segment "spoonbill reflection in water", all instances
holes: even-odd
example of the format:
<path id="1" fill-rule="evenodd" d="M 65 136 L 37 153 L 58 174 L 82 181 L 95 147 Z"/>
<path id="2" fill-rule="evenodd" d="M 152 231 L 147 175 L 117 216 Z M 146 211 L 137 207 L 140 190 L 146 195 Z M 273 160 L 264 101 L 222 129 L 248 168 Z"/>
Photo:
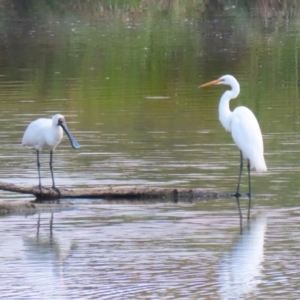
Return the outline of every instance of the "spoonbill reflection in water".
<path id="1" fill-rule="evenodd" d="M 219 105 L 219 119 L 225 130 L 231 132 L 234 141 L 240 151 L 240 167 L 238 183 L 236 193 L 234 194 L 237 200 L 240 216 L 240 220 L 242 217 L 239 200 L 240 194 L 239 192 L 240 188 L 240 183 L 243 166 L 243 157 L 247 159 L 248 163 L 247 165 L 248 171 L 248 182 L 249 190 L 248 195 L 249 199 L 248 210 L 248 219 L 250 218 L 251 196 L 250 167 L 255 168 L 257 172 L 262 172 L 267 171 L 267 168 L 264 157 L 264 149 L 263 140 L 259 124 L 255 116 L 251 110 L 244 106 L 240 106 L 231 111 L 229 104 L 230 100 L 236 98 L 240 92 L 240 86 L 236 78 L 231 75 L 224 75 L 218 79 L 199 86 L 202 87 L 206 87 L 214 85 L 229 85 L 232 89 L 226 91 L 221 97 Z"/>
<path id="2" fill-rule="evenodd" d="M 73 148 L 78 149 L 80 146 L 71 133 L 68 128 L 66 124 L 64 116 L 60 114 L 56 114 L 52 118 L 40 118 L 30 123 L 25 132 L 23 137 L 22 144 L 25 147 L 33 148 L 37 150 L 37 163 L 39 179 L 39 187 L 42 194 L 41 176 L 40 173 L 40 169 L 39 152 L 44 148 L 50 149 L 50 167 L 52 179 L 52 188 L 56 190 L 54 178 L 52 162 L 53 160 L 53 152 L 62 140 L 63 135 L 63 131 L 67 134 Z"/>

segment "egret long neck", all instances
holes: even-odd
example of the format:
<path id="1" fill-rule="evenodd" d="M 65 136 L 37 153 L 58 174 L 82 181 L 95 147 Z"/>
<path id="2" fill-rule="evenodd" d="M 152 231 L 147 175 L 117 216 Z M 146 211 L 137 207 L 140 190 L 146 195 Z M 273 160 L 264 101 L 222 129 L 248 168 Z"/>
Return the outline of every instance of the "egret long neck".
<path id="1" fill-rule="evenodd" d="M 230 131 L 231 131 L 231 116 L 232 112 L 231 112 L 229 104 L 230 100 L 236 98 L 238 95 L 240 91 L 239 86 L 237 86 L 232 89 L 233 90 L 227 91 L 222 95 L 222 96 L 220 100 L 219 107 L 219 119 L 225 130 Z"/>

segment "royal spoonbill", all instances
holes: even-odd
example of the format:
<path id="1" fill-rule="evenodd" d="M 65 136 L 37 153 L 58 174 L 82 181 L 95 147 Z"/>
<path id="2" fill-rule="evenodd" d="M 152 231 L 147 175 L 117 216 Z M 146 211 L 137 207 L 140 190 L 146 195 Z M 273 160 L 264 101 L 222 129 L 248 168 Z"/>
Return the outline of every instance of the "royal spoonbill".
<path id="1" fill-rule="evenodd" d="M 242 218 L 240 207 L 239 198 L 241 196 L 239 192 L 240 188 L 240 183 L 243 165 L 243 157 L 247 159 L 249 192 L 248 195 L 249 199 L 248 210 L 248 219 L 250 218 L 251 198 L 250 168 L 255 168 L 257 172 L 262 172 L 267 170 L 267 168 L 264 157 L 264 149 L 263 140 L 259 124 L 255 116 L 251 110 L 244 106 L 240 106 L 231 111 L 229 104 L 230 100 L 236 98 L 240 92 L 240 86 L 236 78 L 231 75 L 224 75 L 218 79 L 199 86 L 202 87 L 206 87 L 214 85 L 227 85 L 231 87 L 231 90 L 225 91 L 220 100 L 219 107 L 219 119 L 225 130 L 231 132 L 232 137 L 240 152 L 240 168 L 237 189 L 235 195 L 238 205 L 240 218 Z"/>
<path id="2" fill-rule="evenodd" d="M 40 169 L 39 152 L 44 148 L 50 149 L 50 167 L 52 179 L 52 188 L 56 190 L 54 178 L 52 162 L 53 160 L 53 152 L 62 140 L 64 130 L 67 135 L 73 148 L 78 149 L 80 146 L 71 133 L 68 128 L 66 124 L 64 116 L 60 114 L 56 114 L 52 118 L 40 118 L 30 123 L 27 128 L 24 134 L 22 141 L 22 145 L 25 147 L 33 148 L 37 150 L 37 163 L 39 179 L 39 187 L 42 194 L 41 176 L 40 173 Z"/>

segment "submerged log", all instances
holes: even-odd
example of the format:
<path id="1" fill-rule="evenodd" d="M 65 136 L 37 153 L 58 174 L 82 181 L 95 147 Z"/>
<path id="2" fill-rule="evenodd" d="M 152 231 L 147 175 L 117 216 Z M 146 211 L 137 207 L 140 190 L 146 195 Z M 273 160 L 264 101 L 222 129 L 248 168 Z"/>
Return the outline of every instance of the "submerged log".
<path id="1" fill-rule="evenodd" d="M 25 214 L 25 215 L 38 213 L 42 213 L 47 212 L 52 213 L 66 209 L 69 209 L 73 207 L 72 203 L 58 203 L 58 201 L 37 202 L 35 201 L 6 201 L 2 200 L 1 202 L 0 200 L 0 215 L 12 214 Z"/>
<path id="2" fill-rule="evenodd" d="M 146 199 L 152 199 L 177 202 L 180 201 L 187 201 L 231 197 L 233 194 L 221 194 L 216 192 L 206 191 L 202 189 L 178 188 L 143 186 L 104 186 L 97 188 L 80 188 L 72 189 L 60 188 L 54 189 L 42 188 L 42 194 L 38 186 L 27 186 L 4 182 L 0 181 L 0 190 L 2 190 L 26 194 L 31 194 L 35 196 L 37 201 L 51 200 L 69 198 L 93 198 L 110 200 L 121 199 L 133 200 Z"/>

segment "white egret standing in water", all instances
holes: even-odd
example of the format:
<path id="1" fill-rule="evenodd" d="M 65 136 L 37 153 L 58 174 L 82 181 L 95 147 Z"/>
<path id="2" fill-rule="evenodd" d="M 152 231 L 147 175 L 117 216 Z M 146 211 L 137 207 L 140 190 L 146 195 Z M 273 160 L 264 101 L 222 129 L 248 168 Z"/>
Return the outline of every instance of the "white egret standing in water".
<path id="1" fill-rule="evenodd" d="M 240 183 L 243 165 L 243 158 L 248 159 L 248 179 L 249 191 L 248 195 L 249 199 L 248 212 L 248 219 L 250 218 L 251 198 L 250 168 L 254 168 L 258 172 L 262 172 L 267 170 L 267 168 L 264 157 L 264 151 L 263 140 L 259 124 L 255 116 L 251 110 L 244 106 L 240 106 L 231 111 L 229 104 L 230 100 L 236 98 L 240 92 L 240 86 L 237 80 L 232 75 L 224 75 L 218 79 L 199 86 L 202 87 L 206 87 L 214 85 L 229 85 L 232 89 L 226 91 L 221 97 L 219 105 L 219 119 L 225 130 L 231 132 L 234 141 L 240 151 L 240 168 L 237 189 L 235 195 L 238 205 L 240 218 L 242 218 L 239 199 L 240 195 L 239 191 L 240 189 Z"/>
<path id="2" fill-rule="evenodd" d="M 39 151 L 40 151 L 45 147 L 50 149 L 50 167 L 52 179 L 52 188 L 56 190 L 54 179 L 52 161 L 53 152 L 58 145 L 61 141 L 63 136 L 63 130 L 67 135 L 71 143 L 72 147 L 76 149 L 80 147 L 80 146 L 71 133 L 68 128 L 66 124 L 64 116 L 60 114 L 56 114 L 52 118 L 40 118 L 30 123 L 25 132 L 22 141 L 22 145 L 26 147 L 35 148 L 37 151 L 37 163 L 39 178 L 39 187 L 42 194 L 42 189 L 40 171 Z"/>

